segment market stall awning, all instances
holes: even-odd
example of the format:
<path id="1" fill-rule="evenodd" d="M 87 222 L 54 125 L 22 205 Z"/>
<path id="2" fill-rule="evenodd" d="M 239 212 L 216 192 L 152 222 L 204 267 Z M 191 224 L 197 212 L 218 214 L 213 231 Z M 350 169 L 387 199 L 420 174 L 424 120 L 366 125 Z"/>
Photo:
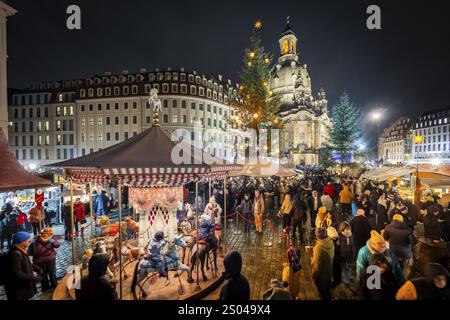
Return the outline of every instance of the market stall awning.
<path id="1" fill-rule="evenodd" d="M 274 176 L 287 177 L 296 175 L 296 172 L 292 169 L 287 168 L 279 164 L 275 164 L 268 162 L 259 162 L 257 163 L 244 165 L 242 170 L 230 172 L 230 176 L 235 177 L 241 176 L 260 177 L 269 177 Z"/>
<path id="2" fill-rule="evenodd" d="M 82 183 L 93 182 L 105 184 L 115 179 L 118 183 L 139 186 L 154 185 L 158 183 L 166 183 L 170 185 L 180 185 L 191 181 L 197 176 L 216 177 L 233 170 L 239 170 L 243 166 L 228 163 L 224 160 L 213 156 L 183 141 L 174 141 L 158 126 L 154 126 L 121 143 L 85 156 L 49 165 L 51 167 L 65 168 L 67 173 L 74 181 Z"/>
<path id="3" fill-rule="evenodd" d="M 384 167 L 374 170 L 373 170 L 363 174 L 362 177 L 370 180 L 379 181 L 386 181 L 395 178 L 406 176 L 415 171 L 414 170 L 414 169 L 406 167 Z"/>
<path id="4" fill-rule="evenodd" d="M 419 178 L 422 182 L 430 187 L 435 188 L 437 187 L 446 188 L 450 187 L 450 176 L 438 173 L 432 172 L 419 172 Z"/>
<path id="5" fill-rule="evenodd" d="M 42 187 L 47 187 L 51 185 L 51 181 L 35 176 L 24 169 L 16 159 L 8 144 L 7 138 L 0 127 L 0 152 L 1 156 L 0 175 L 0 192 L 11 191 Z"/>

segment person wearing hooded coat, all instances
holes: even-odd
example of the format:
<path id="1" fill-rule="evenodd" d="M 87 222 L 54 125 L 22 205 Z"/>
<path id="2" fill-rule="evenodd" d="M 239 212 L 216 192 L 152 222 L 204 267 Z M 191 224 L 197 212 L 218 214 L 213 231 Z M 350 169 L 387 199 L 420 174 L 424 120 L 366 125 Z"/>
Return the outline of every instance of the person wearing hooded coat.
<path id="1" fill-rule="evenodd" d="M 392 224 L 387 225 L 384 231 L 383 236 L 385 240 L 389 242 L 389 247 L 395 254 L 403 266 L 404 273 L 409 275 L 409 269 L 412 264 L 413 255 L 412 248 L 413 238 L 412 231 L 403 221 L 403 215 L 395 214 L 391 223 Z"/>
<path id="2" fill-rule="evenodd" d="M 369 240 L 370 236 L 371 227 L 363 209 L 358 209 L 356 216 L 350 219 L 349 224 L 351 225 L 353 237 L 354 249 L 355 254 L 357 255 L 360 249 L 366 244 L 367 240 Z"/>
<path id="3" fill-rule="evenodd" d="M 226 280 L 225 283 L 221 289 L 220 296 L 220 300 L 239 301 L 246 301 L 250 300 L 250 288 L 249 283 L 245 276 L 241 274 L 242 264 L 242 257 L 240 253 L 236 251 L 232 251 L 227 254 L 224 259 L 224 268 L 225 270 L 224 275 Z"/>
<path id="4" fill-rule="evenodd" d="M 439 222 L 439 217 L 440 213 L 438 207 L 434 206 L 428 206 L 426 210 L 426 213 L 423 218 L 424 228 L 424 236 L 429 239 L 438 241 L 441 240 L 442 236 L 442 231 L 441 226 Z"/>
<path id="5" fill-rule="evenodd" d="M 109 280 L 106 275 L 109 262 L 108 254 L 103 253 L 99 253 L 94 255 L 90 258 L 88 266 L 89 274 L 81 280 L 80 289 L 76 289 L 75 292 L 76 300 L 93 301 L 98 300 L 102 301 L 111 300 L 117 300 L 118 298 L 114 282 Z"/>
<path id="6" fill-rule="evenodd" d="M 8 300 L 27 300 L 33 297 L 37 292 L 36 283 L 42 282 L 42 269 L 38 266 L 31 263 L 28 257 L 28 247 L 31 242 L 29 233 L 21 231 L 14 234 L 12 238 L 12 243 L 8 253 L 5 258 L 5 262 L 6 270 L 1 270 L 8 275 L 6 278 L 5 289 Z M 36 275 L 32 274 L 34 270 L 38 274 Z"/>
<path id="7" fill-rule="evenodd" d="M 356 257 L 354 250 L 353 238 L 351 226 L 348 222 L 345 221 L 340 223 L 338 230 L 339 238 L 339 245 L 335 247 L 336 257 L 339 257 L 339 262 L 341 267 L 342 273 L 342 282 L 347 286 L 349 286 L 351 282 L 351 275 L 352 267 L 355 263 Z"/>
<path id="8" fill-rule="evenodd" d="M 334 244 L 332 239 L 327 236 L 327 228 L 318 227 L 316 230 L 316 236 L 318 240 L 313 249 L 313 255 L 311 259 L 311 267 L 312 277 L 314 281 L 322 299 L 325 300 L 332 300 L 331 291 L 331 286 L 333 275 Z"/>
<path id="9" fill-rule="evenodd" d="M 271 279 L 271 287 L 263 293 L 263 297 L 262 295 L 263 300 L 293 300 L 293 298 L 290 292 L 284 287 L 282 282 L 280 280 L 276 279 Z"/>
<path id="10" fill-rule="evenodd" d="M 363 271 L 359 282 L 361 291 L 361 296 L 366 300 L 381 300 L 390 301 L 395 300 L 396 293 L 400 287 L 400 285 L 392 271 L 392 267 L 391 266 L 384 255 L 379 253 L 374 253 L 370 259 L 369 264 Z M 370 277 L 373 277 L 373 272 L 368 272 L 367 270 L 369 266 L 375 266 L 379 268 L 381 276 L 380 279 L 380 286 L 377 288 L 369 288 L 368 285 L 372 283 Z"/>
<path id="11" fill-rule="evenodd" d="M 388 213 L 387 202 L 384 192 L 378 199 L 376 207 L 376 209 L 373 214 L 369 217 L 369 221 L 371 225 L 372 229 L 373 229 L 380 233 L 385 227 L 387 225 L 388 221 Z"/>
<path id="12" fill-rule="evenodd" d="M 449 283 L 450 277 L 450 273 L 441 265 L 437 263 L 429 263 L 425 268 L 424 277 L 408 280 L 403 285 L 398 291 L 396 297 L 397 300 L 450 300 L 450 287 Z"/>

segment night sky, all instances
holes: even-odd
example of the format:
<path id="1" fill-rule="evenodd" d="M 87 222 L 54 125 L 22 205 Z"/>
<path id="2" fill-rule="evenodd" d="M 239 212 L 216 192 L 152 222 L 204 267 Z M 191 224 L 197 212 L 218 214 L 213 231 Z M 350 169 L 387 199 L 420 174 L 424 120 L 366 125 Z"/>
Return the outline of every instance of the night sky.
<path id="1" fill-rule="evenodd" d="M 450 67 L 450 18 L 444 1 L 432 0 L 417 3 L 410 1 L 362 1 L 312 1 L 288 0 L 256 1 L 230 0 L 225 1 L 175 0 L 156 1 L 140 0 L 119 1 L 111 0 L 8 0 L 19 12 L 8 20 L 8 86 L 14 88 L 22 88 L 39 81 L 81 78 L 105 72 L 137 71 L 141 68 L 184 68 L 206 74 L 220 74 L 237 82 L 242 62 L 242 56 L 255 20 L 263 21 L 262 35 L 264 46 L 278 58 L 278 39 L 285 26 L 286 15 L 291 17 L 291 26 L 299 40 L 299 60 L 308 65 L 315 95 L 322 84 L 326 88 L 331 107 L 344 89 L 367 116 L 367 111 L 379 108 L 384 109 L 384 126 L 401 115 L 414 116 L 424 111 L 450 105 L 449 75 Z M 66 27 L 66 7 L 71 4 L 80 5 L 82 12 L 82 30 L 70 32 Z M 382 30 L 369 31 L 366 27 L 366 7 L 371 4 L 378 4 L 382 11 Z"/>

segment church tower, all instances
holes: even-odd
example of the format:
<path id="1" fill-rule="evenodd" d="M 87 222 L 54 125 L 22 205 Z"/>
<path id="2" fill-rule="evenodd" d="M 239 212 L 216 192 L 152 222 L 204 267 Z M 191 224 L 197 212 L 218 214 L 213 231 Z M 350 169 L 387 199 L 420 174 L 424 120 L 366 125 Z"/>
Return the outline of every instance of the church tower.
<path id="1" fill-rule="evenodd" d="M 279 40 L 280 50 L 280 54 L 279 63 L 281 64 L 286 61 L 298 61 L 297 48 L 297 38 L 295 34 L 292 30 L 290 26 L 290 20 L 288 16 L 287 19 L 286 26 Z"/>

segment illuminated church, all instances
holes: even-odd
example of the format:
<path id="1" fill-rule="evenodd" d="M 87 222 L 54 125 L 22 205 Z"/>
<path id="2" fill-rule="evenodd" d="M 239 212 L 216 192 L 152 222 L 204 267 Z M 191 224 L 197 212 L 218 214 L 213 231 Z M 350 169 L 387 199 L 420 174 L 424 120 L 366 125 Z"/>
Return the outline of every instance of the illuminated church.
<path id="1" fill-rule="evenodd" d="M 289 24 L 289 16 L 286 27 L 279 40 L 280 50 L 280 56 L 276 65 L 273 70 L 270 84 L 270 88 L 273 97 L 279 97 L 281 101 L 281 105 L 279 115 L 284 122 L 285 126 L 280 135 L 280 139 L 281 149 L 284 153 L 289 163 L 294 165 L 301 164 L 311 165 L 319 163 L 319 149 L 324 146 L 328 136 L 327 131 L 327 127 L 331 126 L 331 121 L 328 115 L 328 103 L 324 89 L 320 88 L 315 98 L 312 92 L 311 78 L 308 73 L 306 64 L 302 64 L 297 51 L 298 39 Z"/>

